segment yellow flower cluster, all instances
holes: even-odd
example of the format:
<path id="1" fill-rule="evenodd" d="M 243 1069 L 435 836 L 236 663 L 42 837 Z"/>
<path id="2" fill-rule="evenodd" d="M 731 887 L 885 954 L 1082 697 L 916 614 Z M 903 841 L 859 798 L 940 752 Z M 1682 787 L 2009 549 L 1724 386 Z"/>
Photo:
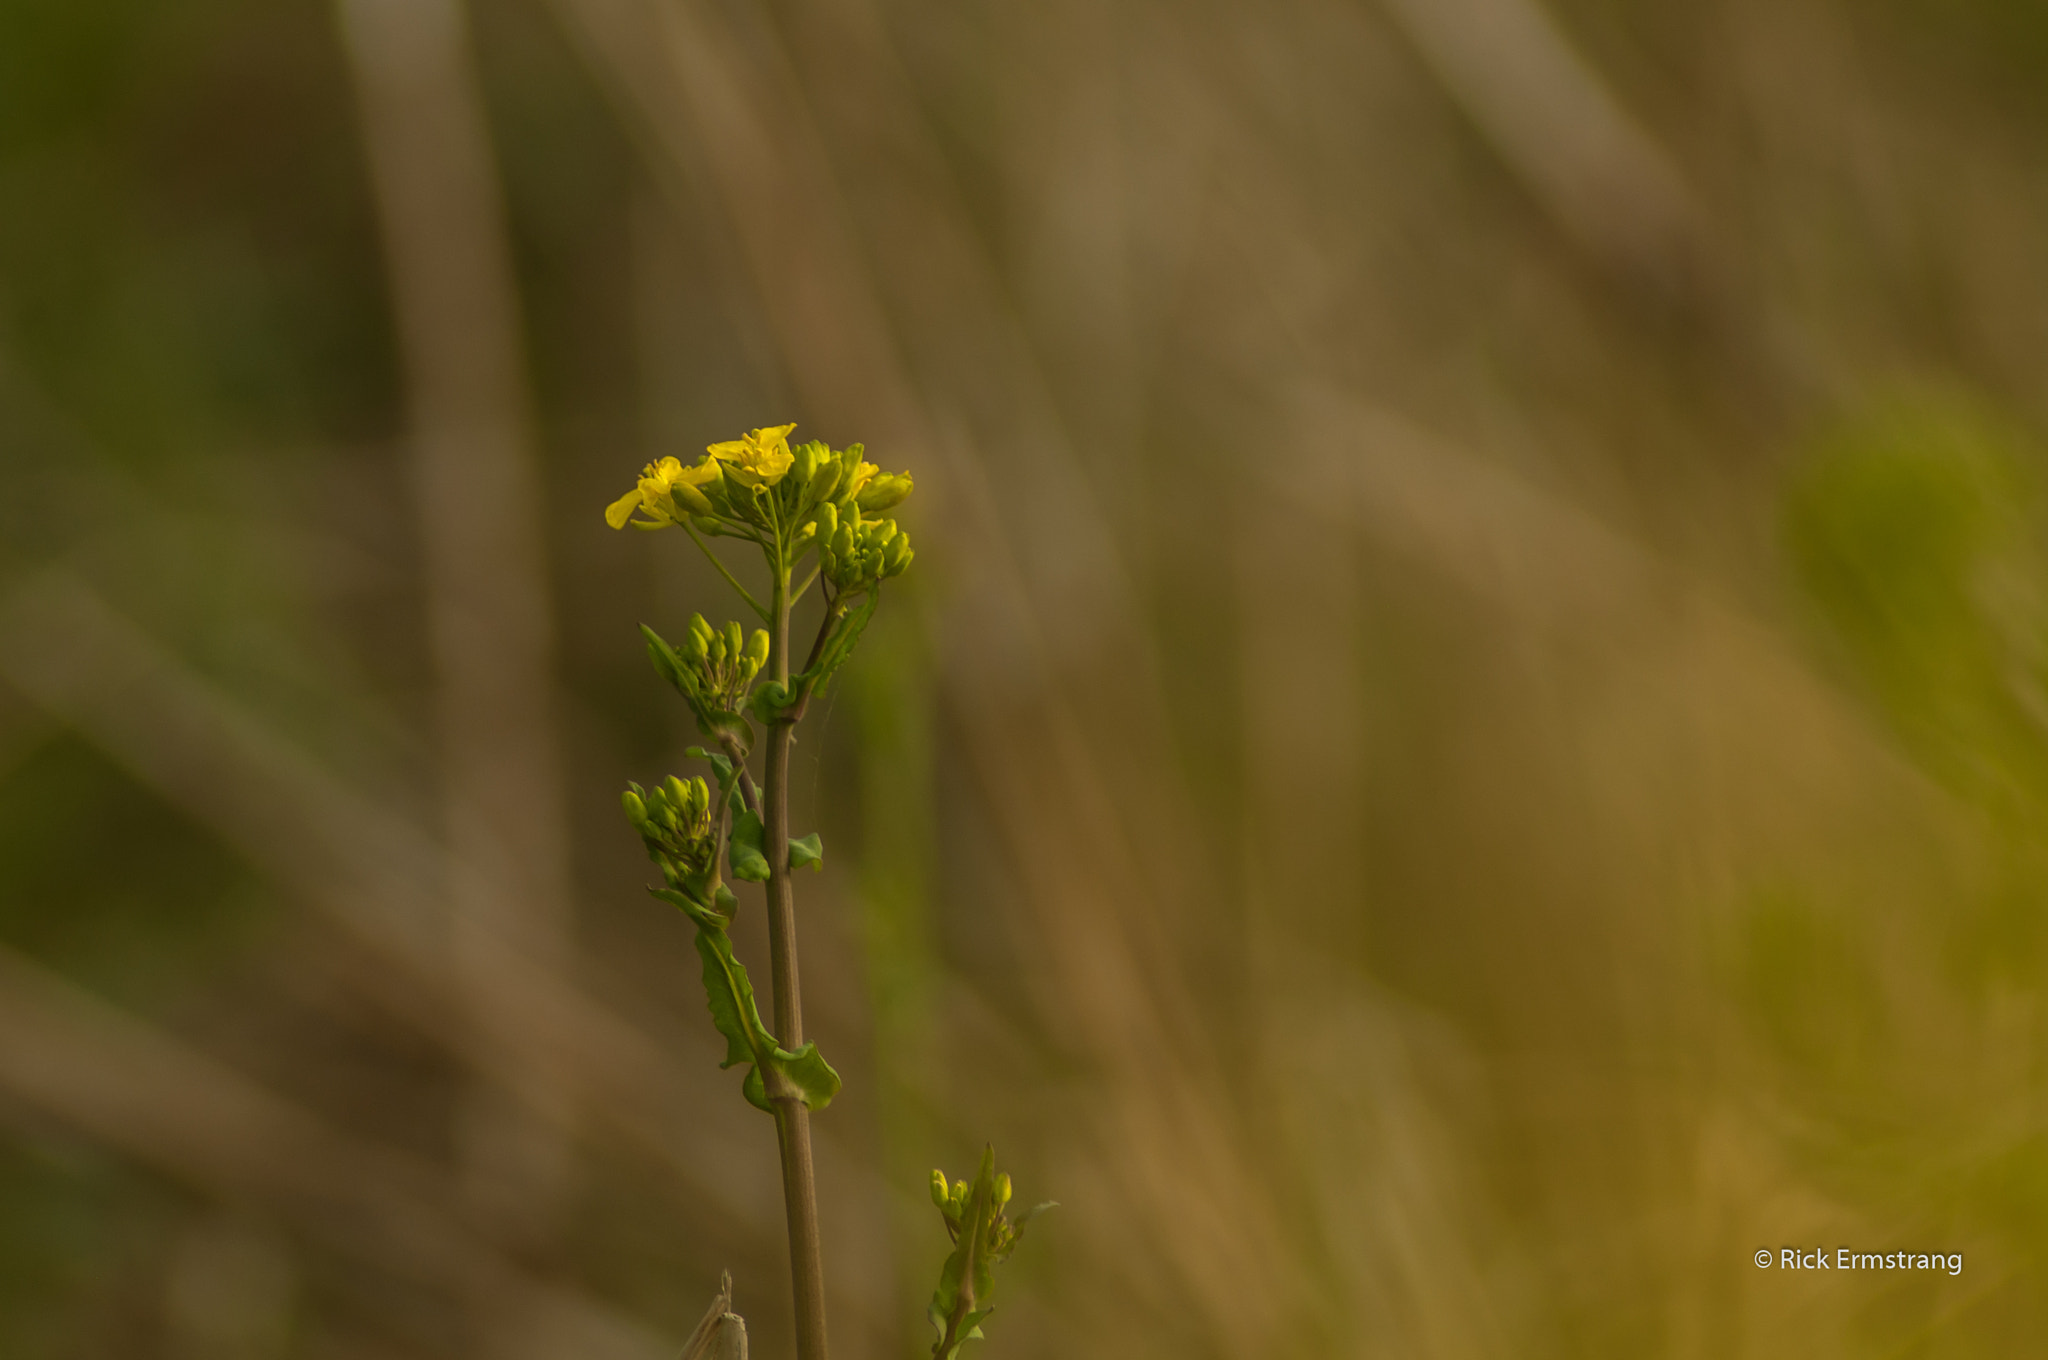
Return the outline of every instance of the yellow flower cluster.
<path id="1" fill-rule="evenodd" d="M 914 488 L 909 473 L 887 474 L 862 458 L 862 445 L 836 450 L 814 441 L 792 447 L 788 440 L 794 423 L 752 430 L 739 439 L 712 444 L 698 463 L 687 466 L 672 456 L 647 465 L 634 488 L 606 508 L 606 521 L 614 528 L 660 529 L 686 523 L 706 535 L 750 538 L 786 562 L 816 546 L 837 564 L 865 561 L 864 580 L 898 573 L 907 562 L 908 544 L 892 522 L 878 517 L 904 500 Z M 885 541 L 903 540 L 885 559 L 879 552 Z"/>

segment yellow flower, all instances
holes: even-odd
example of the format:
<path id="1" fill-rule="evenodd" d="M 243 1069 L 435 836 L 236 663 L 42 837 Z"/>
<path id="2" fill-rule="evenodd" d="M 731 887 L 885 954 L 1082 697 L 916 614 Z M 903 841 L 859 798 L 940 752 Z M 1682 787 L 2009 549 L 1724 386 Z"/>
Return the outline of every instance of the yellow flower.
<path id="1" fill-rule="evenodd" d="M 710 458 L 693 467 L 685 468 L 677 458 L 671 456 L 647 465 L 636 487 L 607 508 L 606 519 L 613 528 L 624 528 L 630 522 L 645 528 L 667 527 L 678 522 L 676 501 L 680 500 L 689 509 L 698 513 L 711 513 L 712 507 L 697 488 L 717 475 L 717 469 Z M 631 518 L 637 511 L 648 517 L 637 521 Z"/>
<path id="2" fill-rule="evenodd" d="M 782 426 L 762 428 L 750 432 L 741 439 L 708 445 L 708 453 L 722 462 L 733 479 L 750 488 L 772 487 L 789 472 L 794 460 L 786 439 L 795 423 Z"/>

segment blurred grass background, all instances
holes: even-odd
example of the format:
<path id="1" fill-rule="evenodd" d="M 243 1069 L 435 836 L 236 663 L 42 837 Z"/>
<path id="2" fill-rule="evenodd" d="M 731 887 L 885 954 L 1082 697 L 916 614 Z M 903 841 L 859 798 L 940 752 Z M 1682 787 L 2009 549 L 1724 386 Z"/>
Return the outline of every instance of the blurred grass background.
<path id="1" fill-rule="evenodd" d="M 787 1282 L 771 1131 L 718 1071 L 685 923 L 653 901 L 615 790 L 680 767 L 688 720 L 644 665 L 634 628 L 727 606 L 685 540 L 609 532 L 598 514 L 644 462 L 776 421 L 915 471 L 918 559 L 802 747 L 799 825 L 823 827 L 829 867 L 801 884 L 810 1027 L 849 1085 L 818 1125 L 835 1352 L 846 1360 L 926 1353 L 922 1306 L 945 1246 L 923 1179 L 994 1142 L 1027 1199 L 1061 1199 L 1001 1281 L 989 1357 L 2016 1357 L 2048 1335 L 2048 574 L 2042 354 L 2048 353 L 2048 12 L 2023 0 L 1281 0 L 1255 5 L 887 0 L 7 0 L 0 4 L 0 1354 L 27 1360 L 662 1356 L 732 1268 L 758 1356 L 787 1354 Z M 1755 1250 L 1961 1251 L 1961 1276 L 1760 1271 Z"/>

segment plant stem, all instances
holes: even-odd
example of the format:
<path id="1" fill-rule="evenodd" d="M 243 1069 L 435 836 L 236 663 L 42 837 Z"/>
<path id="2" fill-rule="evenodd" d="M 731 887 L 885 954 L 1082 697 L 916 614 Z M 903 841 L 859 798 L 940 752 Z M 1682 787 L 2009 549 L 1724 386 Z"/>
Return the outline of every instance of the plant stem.
<path id="1" fill-rule="evenodd" d="M 776 1111 L 794 1294 L 798 1360 L 827 1360 L 824 1290 L 816 1195 L 807 1107 L 778 1081 L 768 1089 Z M 765 849 L 770 868 L 767 897 L 776 1038 L 785 1049 L 798 1049 L 803 1042 L 793 891 L 789 870 L 788 789 L 793 720 L 775 722 L 768 730 L 763 797 Z M 770 665 L 773 679 L 786 685 L 789 677 L 788 633 L 791 596 L 788 568 L 775 564 L 770 626 Z"/>
<path id="2" fill-rule="evenodd" d="M 765 623 L 770 621 L 770 614 L 753 597 L 731 572 L 690 522 L 685 519 L 680 521 L 692 539 L 728 583 Z"/>

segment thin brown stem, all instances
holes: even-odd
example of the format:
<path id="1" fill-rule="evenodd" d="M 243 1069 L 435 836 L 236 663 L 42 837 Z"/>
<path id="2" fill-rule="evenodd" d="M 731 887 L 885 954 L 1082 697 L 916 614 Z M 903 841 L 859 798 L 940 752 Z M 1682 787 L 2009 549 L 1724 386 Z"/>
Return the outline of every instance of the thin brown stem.
<path id="1" fill-rule="evenodd" d="M 761 794 L 746 764 L 746 758 L 737 741 L 728 735 L 720 738 L 725 755 L 733 762 L 744 806 L 758 817 L 764 817 Z"/>
<path id="2" fill-rule="evenodd" d="M 798 1360 L 827 1360 L 822 1258 L 807 1106 L 783 1083 L 775 1080 L 768 1090 L 776 1111 L 792 1272 Z M 770 869 L 767 893 L 775 1030 L 778 1042 L 787 1050 L 801 1047 L 803 1040 L 793 889 L 789 868 L 788 791 L 793 718 L 771 724 L 768 731 L 763 797 L 764 845 Z M 772 601 L 769 663 L 773 680 L 786 685 L 789 678 L 789 573 L 785 565 L 776 563 Z"/>

